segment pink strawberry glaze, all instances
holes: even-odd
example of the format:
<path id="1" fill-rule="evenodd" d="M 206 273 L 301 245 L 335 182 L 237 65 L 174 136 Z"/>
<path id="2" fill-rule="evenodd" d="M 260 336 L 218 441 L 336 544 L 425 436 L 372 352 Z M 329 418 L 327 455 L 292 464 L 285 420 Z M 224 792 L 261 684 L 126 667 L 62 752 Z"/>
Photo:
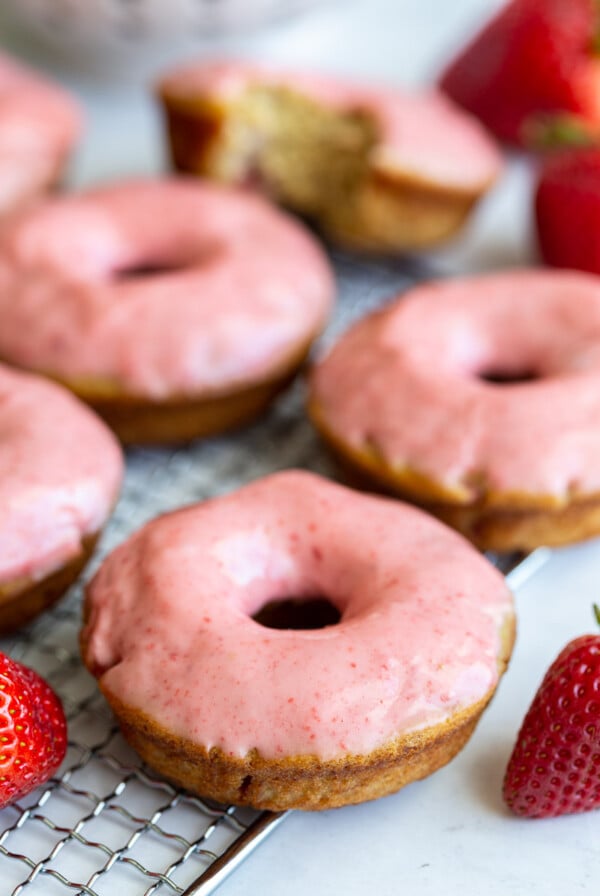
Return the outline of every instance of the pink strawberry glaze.
<path id="1" fill-rule="evenodd" d="M 0 366 L 0 585 L 22 578 L 41 579 L 77 555 L 84 536 L 98 532 L 103 527 L 117 498 L 122 476 L 123 461 L 117 442 L 109 431 L 93 413 L 62 388 L 43 379 Z"/>
<path id="2" fill-rule="evenodd" d="M 306 472 L 286 471 L 257 481 L 232 494 L 164 516 L 148 524 L 107 559 L 89 588 L 86 662 L 100 678 L 103 689 L 131 707 L 143 711 L 175 735 L 240 758 L 254 747 L 265 757 L 312 754 L 328 760 L 346 753 L 364 754 L 409 731 L 436 724 L 485 696 L 498 682 L 499 627 L 512 613 L 512 600 L 502 576 L 459 536 L 423 513 L 398 502 L 363 495 Z M 264 628 L 250 617 L 272 598 L 326 594 L 342 613 L 341 623 L 316 631 L 289 631 Z"/>
<path id="3" fill-rule="evenodd" d="M 51 185 L 58 179 L 80 132 L 80 115 L 75 102 L 65 91 L 5 56 L 0 56 L 0 215 L 9 212 L 25 201 Z"/>
<path id="4" fill-rule="evenodd" d="M 450 488 L 461 490 L 466 500 L 474 495 L 473 476 L 483 475 L 488 486 L 495 491 L 527 493 L 564 498 L 571 492 L 600 492 L 600 279 L 586 274 L 529 270 L 432 283 L 417 288 L 352 327 L 313 372 L 311 394 L 329 428 L 343 443 L 359 449 L 369 442 L 391 466 L 407 466 Z M 537 373 L 538 380 L 508 385 L 495 385 L 479 378 L 484 372 Z"/>
<path id="5" fill-rule="evenodd" d="M 299 347 L 313 338 L 325 322 L 335 288 L 329 265 L 316 240 L 298 223 L 257 197 L 223 187 L 180 179 L 129 182 L 51 201 L 25 212 L 5 226 L 0 249 L 0 358 L 65 379 L 100 377 L 133 394 L 159 400 L 176 395 L 204 396 L 256 382 L 277 371 Z M 179 269 L 133 277 L 120 277 L 120 271 L 158 265 Z"/>
<path id="6" fill-rule="evenodd" d="M 264 84 L 282 86 L 341 110 L 351 111 L 360 110 L 372 116 L 378 128 L 380 140 L 373 152 L 372 163 L 376 169 L 393 173 L 400 171 L 422 181 L 467 192 L 476 192 L 490 185 L 498 176 L 502 168 L 501 156 L 493 140 L 476 120 L 435 90 L 410 93 L 398 87 L 357 85 L 331 76 L 281 71 L 266 65 L 250 62 L 217 61 L 205 63 L 183 65 L 166 74 L 159 85 L 159 90 L 169 97 L 219 96 L 232 101 L 251 86 Z"/>

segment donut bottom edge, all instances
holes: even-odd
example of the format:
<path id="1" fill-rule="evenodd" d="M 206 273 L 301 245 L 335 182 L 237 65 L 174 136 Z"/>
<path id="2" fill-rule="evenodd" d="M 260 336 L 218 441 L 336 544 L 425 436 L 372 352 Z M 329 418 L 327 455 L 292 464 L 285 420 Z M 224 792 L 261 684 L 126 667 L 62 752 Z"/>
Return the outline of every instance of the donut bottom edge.
<path id="1" fill-rule="evenodd" d="M 461 232 L 481 196 L 438 188 L 405 175 L 373 171 L 357 195 L 353 207 L 347 210 L 335 203 L 320 223 L 324 232 L 334 242 L 344 248 L 373 253 L 392 253 L 435 248 L 446 243 Z"/>
<path id="2" fill-rule="evenodd" d="M 508 665 L 515 639 L 515 616 L 509 612 L 499 628 L 498 681 L 479 701 L 457 711 L 436 725 L 399 735 L 386 744 L 365 755 L 348 754 L 332 760 L 322 760 L 312 754 L 269 759 L 252 750 L 243 758 L 231 757 L 218 748 L 206 750 L 203 746 L 171 733 L 148 714 L 126 704 L 100 682 L 100 688 L 116 717 L 125 739 L 149 767 L 176 786 L 202 797 L 222 803 L 275 811 L 294 809 L 317 811 L 370 801 L 396 792 L 408 784 L 427 777 L 451 761 L 468 742 L 483 712 L 493 697 L 499 682 Z M 81 650 L 85 663 L 86 645 L 82 639 Z"/>
<path id="3" fill-rule="evenodd" d="M 582 541 L 600 535 L 600 494 L 578 495 L 564 503 L 558 503 L 552 495 L 519 494 L 494 494 L 492 501 L 485 495 L 474 502 L 466 503 L 457 495 L 456 501 L 444 499 L 444 486 L 411 470 L 393 471 L 377 455 L 376 451 L 360 450 L 345 444 L 328 430 L 317 408 L 309 405 L 309 415 L 324 441 L 346 482 L 353 487 L 382 494 L 415 504 L 462 534 L 479 550 L 500 553 L 529 552 L 543 546 L 557 547 Z"/>
<path id="4" fill-rule="evenodd" d="M 124 445 L 172 445 L 183 444 L 194 439 L 218 435 L 244 426 L 262 414 L 281 392 L 289 386 L 306 359 L 315 334 L 308 343 L 302 343 L 274 373 L 258 382 L 203 398 L 197 398 L 191 395 L 158 401 L 136 396 L 102 381 L 78 381 L 53 377 L 94 410 L 113 431 Z"/>
<path id="5" fill-rule="evenodd" d="M 231 758 L 215 747 L 209 751 L 191 742 L 174 736 L 148 716 L 120 703 L 112 696 L 105 694 L 118 720 L 124 738 L 148 766 L 176 786 L 202 797 L 221 803 L 278 811 L 291 809 L 324 810 L 373 800 L 396 792 L 406 785 L 428 776 L 449 762 L 467 744 L 484 709 L 493 695 L 493 690 L 483 700 L 456 715 L 446 723 L 401 737 L 369 754 L 322 762 L 309 755 L 269 761 L 253 750 L 243 759 Z"/>
<path id="6" fill-rule="evenodd" d="M 77 555 L 40 580 L 25 579 L 0 584 L 0 634 L 7 634 L 31 622 L 39 615 L 53 606 L 76 580 L 87 564 L 94 550 L 101 533 L 97 532 L 82 539 L 81 549 Z"/>
<path id="7" fill-rule="evenodd" d="M 112 399 L 87 399 L 81 391 L 77 396 L 87 402 L 103 419 L 124 445 L 178 445 L 200 438 L 214 436 L 239 428 L 253 420 L 266 410 L 271 403 L 292 381 L 295 370 L 278 380 L 269 382 L 241 391 L 209 399 L 186 399 L 161 403 L 134 399 L 123 396 Z"/>

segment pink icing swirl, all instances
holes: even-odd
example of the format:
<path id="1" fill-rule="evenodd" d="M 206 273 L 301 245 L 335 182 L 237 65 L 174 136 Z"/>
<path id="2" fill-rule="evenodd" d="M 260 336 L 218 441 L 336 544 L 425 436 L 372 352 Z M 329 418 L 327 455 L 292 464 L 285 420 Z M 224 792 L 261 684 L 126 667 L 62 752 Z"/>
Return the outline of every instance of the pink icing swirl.
<path id="1" fill-rule="evenodd" d="M 40 579 L 79 554 L 82 538 L 97 532 L 103 527 L 117 498 L 123 471 L 122 455 L 115 438 L 99 419 L 61 387 L 40 378 L 14 371 L 0 365 L 0 550 L 0 585 L 20 579 Z"/>
<path id="2" fill-rule="evenodd" d="M 326 320 L 334 290 L 332 272 L 316 240 L 299 224 L 258 197 L 222 187 L 181 179 L 130 182 L 55 200 L 25 212 L 5 227 L 0 249 L 0 356 L 5 360 L 67 380 L 98 378 L 134 394 L 155 400 L 188 395 L 203 397 L 262 381 L 316 335 Z"/>
<path id="3" fill-rule="evenodd" d="M 88 590 L 87 662 L 100 678 L 103 689 L 136 710 L 144 711 L 173 734 L 241 758 L 254 747 L 265 757 L 312 754 L 328 760 L 343 753 L 366 754 L 404 733 L 438 723 L 486 696 L 498 681 L 499 628 L 512 613 L 512 598 L 501 575 L 458 535 L 421 512 L 398 502 L 362 495 L 306 472 L 288 471 L 259 480 L 230 495 L 164 516 L 145 526 L 106 560 Z M 310 632 L 264 628 L 250 617 L 271 599 L 324 594 L 343 614 L 338 624 Z"/>

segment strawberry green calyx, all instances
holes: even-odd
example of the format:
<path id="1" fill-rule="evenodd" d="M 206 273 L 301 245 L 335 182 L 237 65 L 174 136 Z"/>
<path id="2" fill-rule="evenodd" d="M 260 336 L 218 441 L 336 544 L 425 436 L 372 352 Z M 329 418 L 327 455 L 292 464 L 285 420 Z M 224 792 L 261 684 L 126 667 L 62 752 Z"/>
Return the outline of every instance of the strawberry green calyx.
<path id="1" fill-rule="evenodd" d="M 600 607 L 597 603 L 593 605 L 593 610 L 596 622 L 597 622 L 600 627 Z"/>
<path id="2" fill-rule="evenodd" d="M 538 151 L 575 148 L 587 148 L 600 146 L 600 131 L 596 128 L 592 128 L 586 120 L 574 115 L 558 113 L 531 118 L 527 121 L 523 129 L 523 143 L 526 147 Z M 600 51 L 600 34 L 599 36 L 599 53 Z"/>

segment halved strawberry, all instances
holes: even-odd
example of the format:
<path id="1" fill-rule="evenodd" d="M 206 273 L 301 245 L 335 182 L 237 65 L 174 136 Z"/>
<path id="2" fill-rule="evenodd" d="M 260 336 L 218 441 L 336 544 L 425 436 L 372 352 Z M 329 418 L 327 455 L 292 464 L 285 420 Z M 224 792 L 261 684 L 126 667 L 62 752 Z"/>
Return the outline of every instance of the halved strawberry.
<path id="1" fill-rule="evenodd" d="M 446 70 L 441 79 L 441 86 L 454 100 L 476 115 L 500 138 L 513 143 L 524 143 L 540 121 L 556 118 L 568 121 L 574 119 L 593 129 L 600 126 L 600 0 L 511 0 Z"/>
<path id="2" fill-rule="evenodd" d="M 51 688 L 35 671 L 0 653 L 0 809 L 12 803 L 46 781 L 56 771 L 63 759 L 67 748 L 67 731 L 64 713 L 59 699 Z"/>

